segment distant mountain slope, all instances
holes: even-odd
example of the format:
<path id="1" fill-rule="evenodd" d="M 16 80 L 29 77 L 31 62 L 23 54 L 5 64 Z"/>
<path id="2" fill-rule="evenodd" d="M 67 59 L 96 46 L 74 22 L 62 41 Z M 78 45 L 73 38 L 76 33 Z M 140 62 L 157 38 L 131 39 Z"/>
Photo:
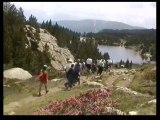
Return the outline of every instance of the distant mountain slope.
<path id="1" fill-rule="evenodd" d="M 74 31 L 82 33 L 87 32 L 85 33 L 92 32 L 96 33 L 104 29 L 115 29 L 113 30 L 117 29 L 121 30 L 122 29 L 145 29 L 145 28 L 134 26 L 129 25 L 121 22 L 110 21 L 98 20 L 87 19 L 85 20 L 80 20 L 78 21 L 74 20 L 70 20 L 56 21 L 59 25 L 66 27 Z M 55 21 L 53 22 L 55 25 Z"/>

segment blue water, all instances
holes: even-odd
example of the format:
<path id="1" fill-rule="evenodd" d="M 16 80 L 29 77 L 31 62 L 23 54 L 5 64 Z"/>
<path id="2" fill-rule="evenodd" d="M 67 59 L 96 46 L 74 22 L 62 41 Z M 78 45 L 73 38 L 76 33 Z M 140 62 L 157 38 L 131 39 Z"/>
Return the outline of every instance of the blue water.
<path id="1" fill-rule="evenodd" d="M 142 60 L 142 58 L 139 53 L 131 49 L 128 49 L 124 47 L 118 46 L 112 46 L 102 45 L 98 45 L 98 47 L 99 51 L 103 54 L 107 52 L 108 52 L 109 55 L 113 61 L 113 63 L 115 63 L 120 62 L 121 58 L 125 63 L 128 58 L 130 62 L 132 59 L 132 63 L 138 64 L 142 64 L 142 63 L 146 61 L 144 60 Z"/>

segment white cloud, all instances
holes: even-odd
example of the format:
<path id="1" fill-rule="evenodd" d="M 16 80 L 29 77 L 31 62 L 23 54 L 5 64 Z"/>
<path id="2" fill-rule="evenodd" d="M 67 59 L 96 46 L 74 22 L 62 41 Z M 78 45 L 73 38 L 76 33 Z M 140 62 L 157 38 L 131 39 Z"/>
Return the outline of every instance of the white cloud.
<path id="1" fill-rule="evenodd" d="M 46 20 L 45 21 L 50 19 L 55 20 L 70 20 L 91 19 L 95 19 L 106 20 L 123 22 L 130 25 L 145 27 L 150 28 L 156 28 L 156 2 L 14 2 L 15 6 L 19 8 L 20 6 L 22 7 L 27 18 L 32 14 L 33 15 L 37 18 L 39 22 L 42 22 L 42 20 Z"/>

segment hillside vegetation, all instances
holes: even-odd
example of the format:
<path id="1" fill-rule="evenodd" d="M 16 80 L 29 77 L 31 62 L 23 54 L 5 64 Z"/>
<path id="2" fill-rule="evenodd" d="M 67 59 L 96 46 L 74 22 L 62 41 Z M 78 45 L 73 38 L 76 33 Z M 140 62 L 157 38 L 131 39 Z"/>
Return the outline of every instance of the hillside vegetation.
<path id="1" fill-rule="evenodd" d="M 135 69 L 128 70 L 126 69 L 117 69 L 113 68 L 111 72 L 104 71 L 101 77 L 96 76 L 95 74 L 87 75 L 82 75 L 81 80 L 81 86 L 76 85 L 70 90 L 65 90 L 64 84 L 66 81 L 64 72 L 49 73 L 49 88 L 50 92 L 46 95 L 44 94 L 40 97 L 38 97 L 38 90 L 39 84 L 38 80 L 36 76 L 31 79 L 24 82 L 19 81 L 15 80 L 8 80 L 5 84 L 10 87 L 4 86 L 4 114 L 17 114 L 21 115 L 42 114 L 53 114 L 51 115 L 58 114 L 70 114 L 64 111 L 58 111 L 55 109 L 55 113 L 51 109 L 51 107 L 47 108 L 48 104 L 54 107 L 54 101 L 58 105 L 61 105 L 65 103 L 61 103 L 70 99 L 71 99 L 72 103 L 75 99 L 78 102 L 78 98 L 73 98 L 76 96 L 82 96 L 86 97 L 90 94 L 89 90 L 97 91 L 93 96 L 94 102 L 86 104 L 83 102 L 81 103 L 88 107 L 84 108 L 88 110 L 93 108 L 95 101 L 96 106 L 97 112 L 85 112 L 82 107 L 80 107 L 78 103 L 74 104 L 79 108 L 72 106 L 64 106 L 60 109 L 66 109 L 70 110 L 71 114 L 107 114 L 120 114 L 119 112 L 117 113 L 115 111 L 120 110 L 124 115 L 129 113 L 131 111 L 135 111 L 141 115 L 156 115 L 156 104 L 153 102 L 147 102 L 152 100 L 156 100 L 156 68 L 155 64 L 147 64 L 143 66 Z M 99 91 L 99 95 L 103 94 L 99 90 L 108 90 L 104 95 L 111 95 L 106 98 L 102 96 L 97 97 L 95 96 Z M 109 107 L 117 109 L 114 111 L 106 112 L 111 109 Z M 100 98 L 101 103 L 96 103 L 96 99 Z M 115 101 L 109 105 L 109 99 Z M 45 111 L 42 109 L 46 107 Z M 108 102 L 104 102 L 103 100 L 108 101 Z M 97 85 L 101 83 L 103 85 Z M 94 84 L 91 82 L 95 82 Z"/>

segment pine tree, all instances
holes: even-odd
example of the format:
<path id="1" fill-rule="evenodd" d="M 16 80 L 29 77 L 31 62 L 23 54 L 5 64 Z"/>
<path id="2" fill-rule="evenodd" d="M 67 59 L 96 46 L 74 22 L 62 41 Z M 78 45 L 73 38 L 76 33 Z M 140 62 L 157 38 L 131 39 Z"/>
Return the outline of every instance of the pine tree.
<path id="1" fill-rule="evenodd" d="M 110 57 L 108 53 L 109 52 L 105 53 L 104 52 L 103 58 L 106 60 L 108 60 Z"/>
<path id="2" fill-rule="evenodd" d="M 127 58 L 125 65 L 126 68 L 129 68 L 129 60 Z"/>
<path id="3" fill-rule="evenodd" d="M 129 65 L 130 68 L 132 68 L 132 59 Z"/>
<path id="4" fill-rule="evenodd" d="M 30 15 L 28 22 L 27 20 L 27 24 L 28 24 L 37 29 L 39 25 L 38 26 L 37 18 L 31 14 L 31 17 Z"/>
<path id="5" fill-rule="evenodd" d="M 119 63 L 119 66 L 123 65 L 123 63 L 122 58 Z"/>

